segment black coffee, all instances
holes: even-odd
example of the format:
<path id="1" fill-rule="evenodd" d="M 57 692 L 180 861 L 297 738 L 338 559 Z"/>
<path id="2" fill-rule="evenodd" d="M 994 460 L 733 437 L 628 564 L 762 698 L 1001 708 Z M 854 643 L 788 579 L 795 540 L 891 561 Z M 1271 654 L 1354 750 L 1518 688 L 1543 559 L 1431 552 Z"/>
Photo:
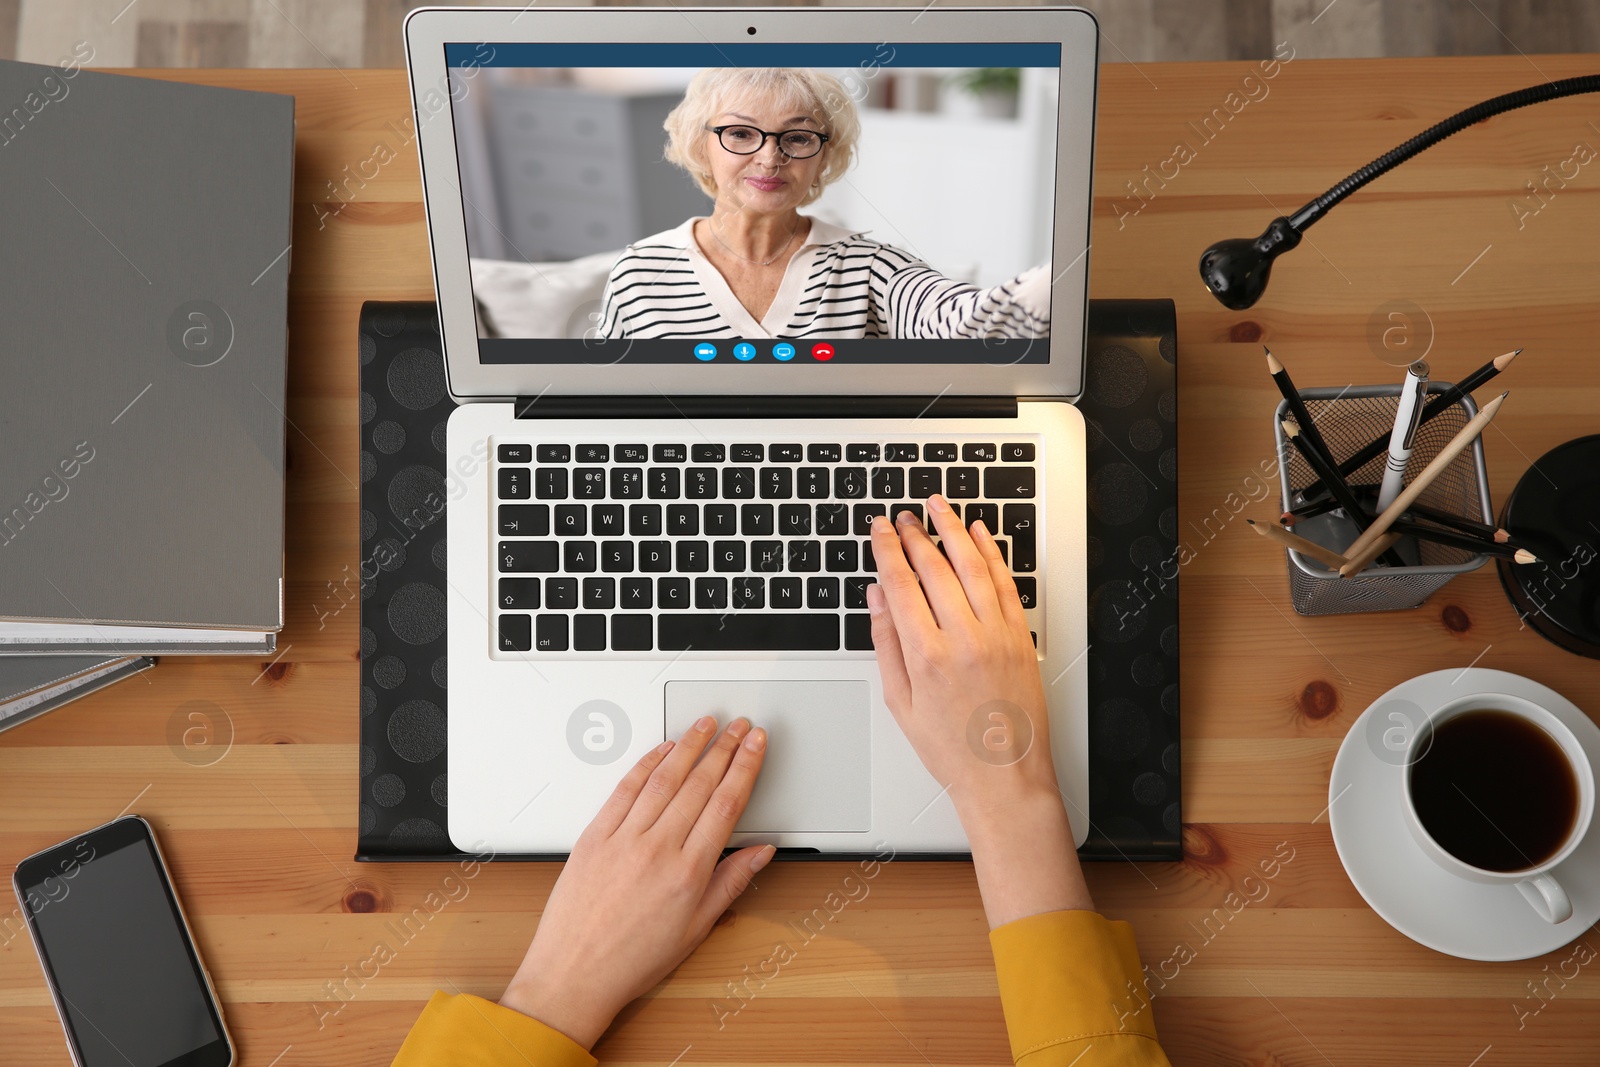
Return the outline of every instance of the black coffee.
<path id="1" fill-rule="evenodd" d="M 1410 769 L 1409 784 L 1412 800 L 1423 827 L 1440 846 L 1464 863 L 1490 871 L 1511 872 L 1536 866 L 1552 857 L 1568 839 L 1578 815 L 1578 785 L 1563 749 L 1544 729 L 1508 712 L 1485 709 L 1459 713 L 1436 728 L 1423 756 Z"/>

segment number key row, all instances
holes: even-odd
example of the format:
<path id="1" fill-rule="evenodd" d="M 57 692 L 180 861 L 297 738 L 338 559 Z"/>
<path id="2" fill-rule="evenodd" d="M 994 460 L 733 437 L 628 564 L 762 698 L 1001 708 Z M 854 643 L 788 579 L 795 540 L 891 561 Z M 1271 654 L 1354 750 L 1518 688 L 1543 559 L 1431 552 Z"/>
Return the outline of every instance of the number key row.
<path id="1" fill-rule="evenodd" d="M 996 499 L 1033 498 L 1036 494 L 1036 473 L 1034 467 L 962 466 L 943 467 L 922 466 L 762 467 L 597 467 L 501 467 L 498 471 L 497 490 L 501 500 L 630 499 L 813 499 L 872 499 L 923 498 L 938 492 L 952 499 L 972 499 L 981 496 Z"/>

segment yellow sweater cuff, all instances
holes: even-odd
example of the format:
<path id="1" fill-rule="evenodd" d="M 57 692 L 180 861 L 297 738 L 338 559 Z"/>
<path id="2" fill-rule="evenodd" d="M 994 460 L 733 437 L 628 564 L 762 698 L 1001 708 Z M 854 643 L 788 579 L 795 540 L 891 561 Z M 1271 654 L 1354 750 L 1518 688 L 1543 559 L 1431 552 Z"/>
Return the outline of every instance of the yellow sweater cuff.
<path id="1" fill-rule="evenodd" d="M 575 1041 L 540 1021 L 493 1002 L 469 994 L 451 995 L 436 991 L 393 1060 L 393 1067 L 435 1067 L 445 1063 L 460 1067 L 592 1067 L 599 1062 Z"/>
<path id="2" fill-rule="evenodd" d="M 1115 1063 L 1167 1063 L 1157 1044 L 1151 1007 L 1131 926 L 1084 909 L 1043 913 L 1008 923 L 989 932 L 1013 1058 L 1018 1065 L 1066 1062 L 1088 1045 L 1123 1046 Z"/>

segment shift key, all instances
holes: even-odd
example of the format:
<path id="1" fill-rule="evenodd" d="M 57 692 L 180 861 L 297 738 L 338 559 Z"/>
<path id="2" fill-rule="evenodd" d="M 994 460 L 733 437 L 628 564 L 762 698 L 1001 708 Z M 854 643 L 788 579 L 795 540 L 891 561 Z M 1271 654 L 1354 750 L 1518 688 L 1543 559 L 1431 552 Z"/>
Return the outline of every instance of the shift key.
<path id="1" fill-rule="evenodd" d="M 1002 519 L 1002 532 L 1011 542 L 1010 567 L 1014 573 L 1036 572 L 1036 534 L 1037 530 L 1036 505 L 1029 503 L 1008 503 L 1003 506 Z"/>

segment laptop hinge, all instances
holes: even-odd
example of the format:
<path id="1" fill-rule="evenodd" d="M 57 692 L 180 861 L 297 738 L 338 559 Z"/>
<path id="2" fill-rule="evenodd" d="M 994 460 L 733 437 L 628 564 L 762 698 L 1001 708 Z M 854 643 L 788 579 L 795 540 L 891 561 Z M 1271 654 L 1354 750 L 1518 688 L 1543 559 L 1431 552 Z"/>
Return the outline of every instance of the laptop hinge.
<path id="1" fill-rule="evenodd" d="M 548 396 L 516 398 L 515 406 L 517 419 L 597 418 L 810 418 L 1016 418 L 1018 409 L 1015 396 L 907 396 L 877 395 L 721 396 L 717 395 L 639 396 Z"/>

